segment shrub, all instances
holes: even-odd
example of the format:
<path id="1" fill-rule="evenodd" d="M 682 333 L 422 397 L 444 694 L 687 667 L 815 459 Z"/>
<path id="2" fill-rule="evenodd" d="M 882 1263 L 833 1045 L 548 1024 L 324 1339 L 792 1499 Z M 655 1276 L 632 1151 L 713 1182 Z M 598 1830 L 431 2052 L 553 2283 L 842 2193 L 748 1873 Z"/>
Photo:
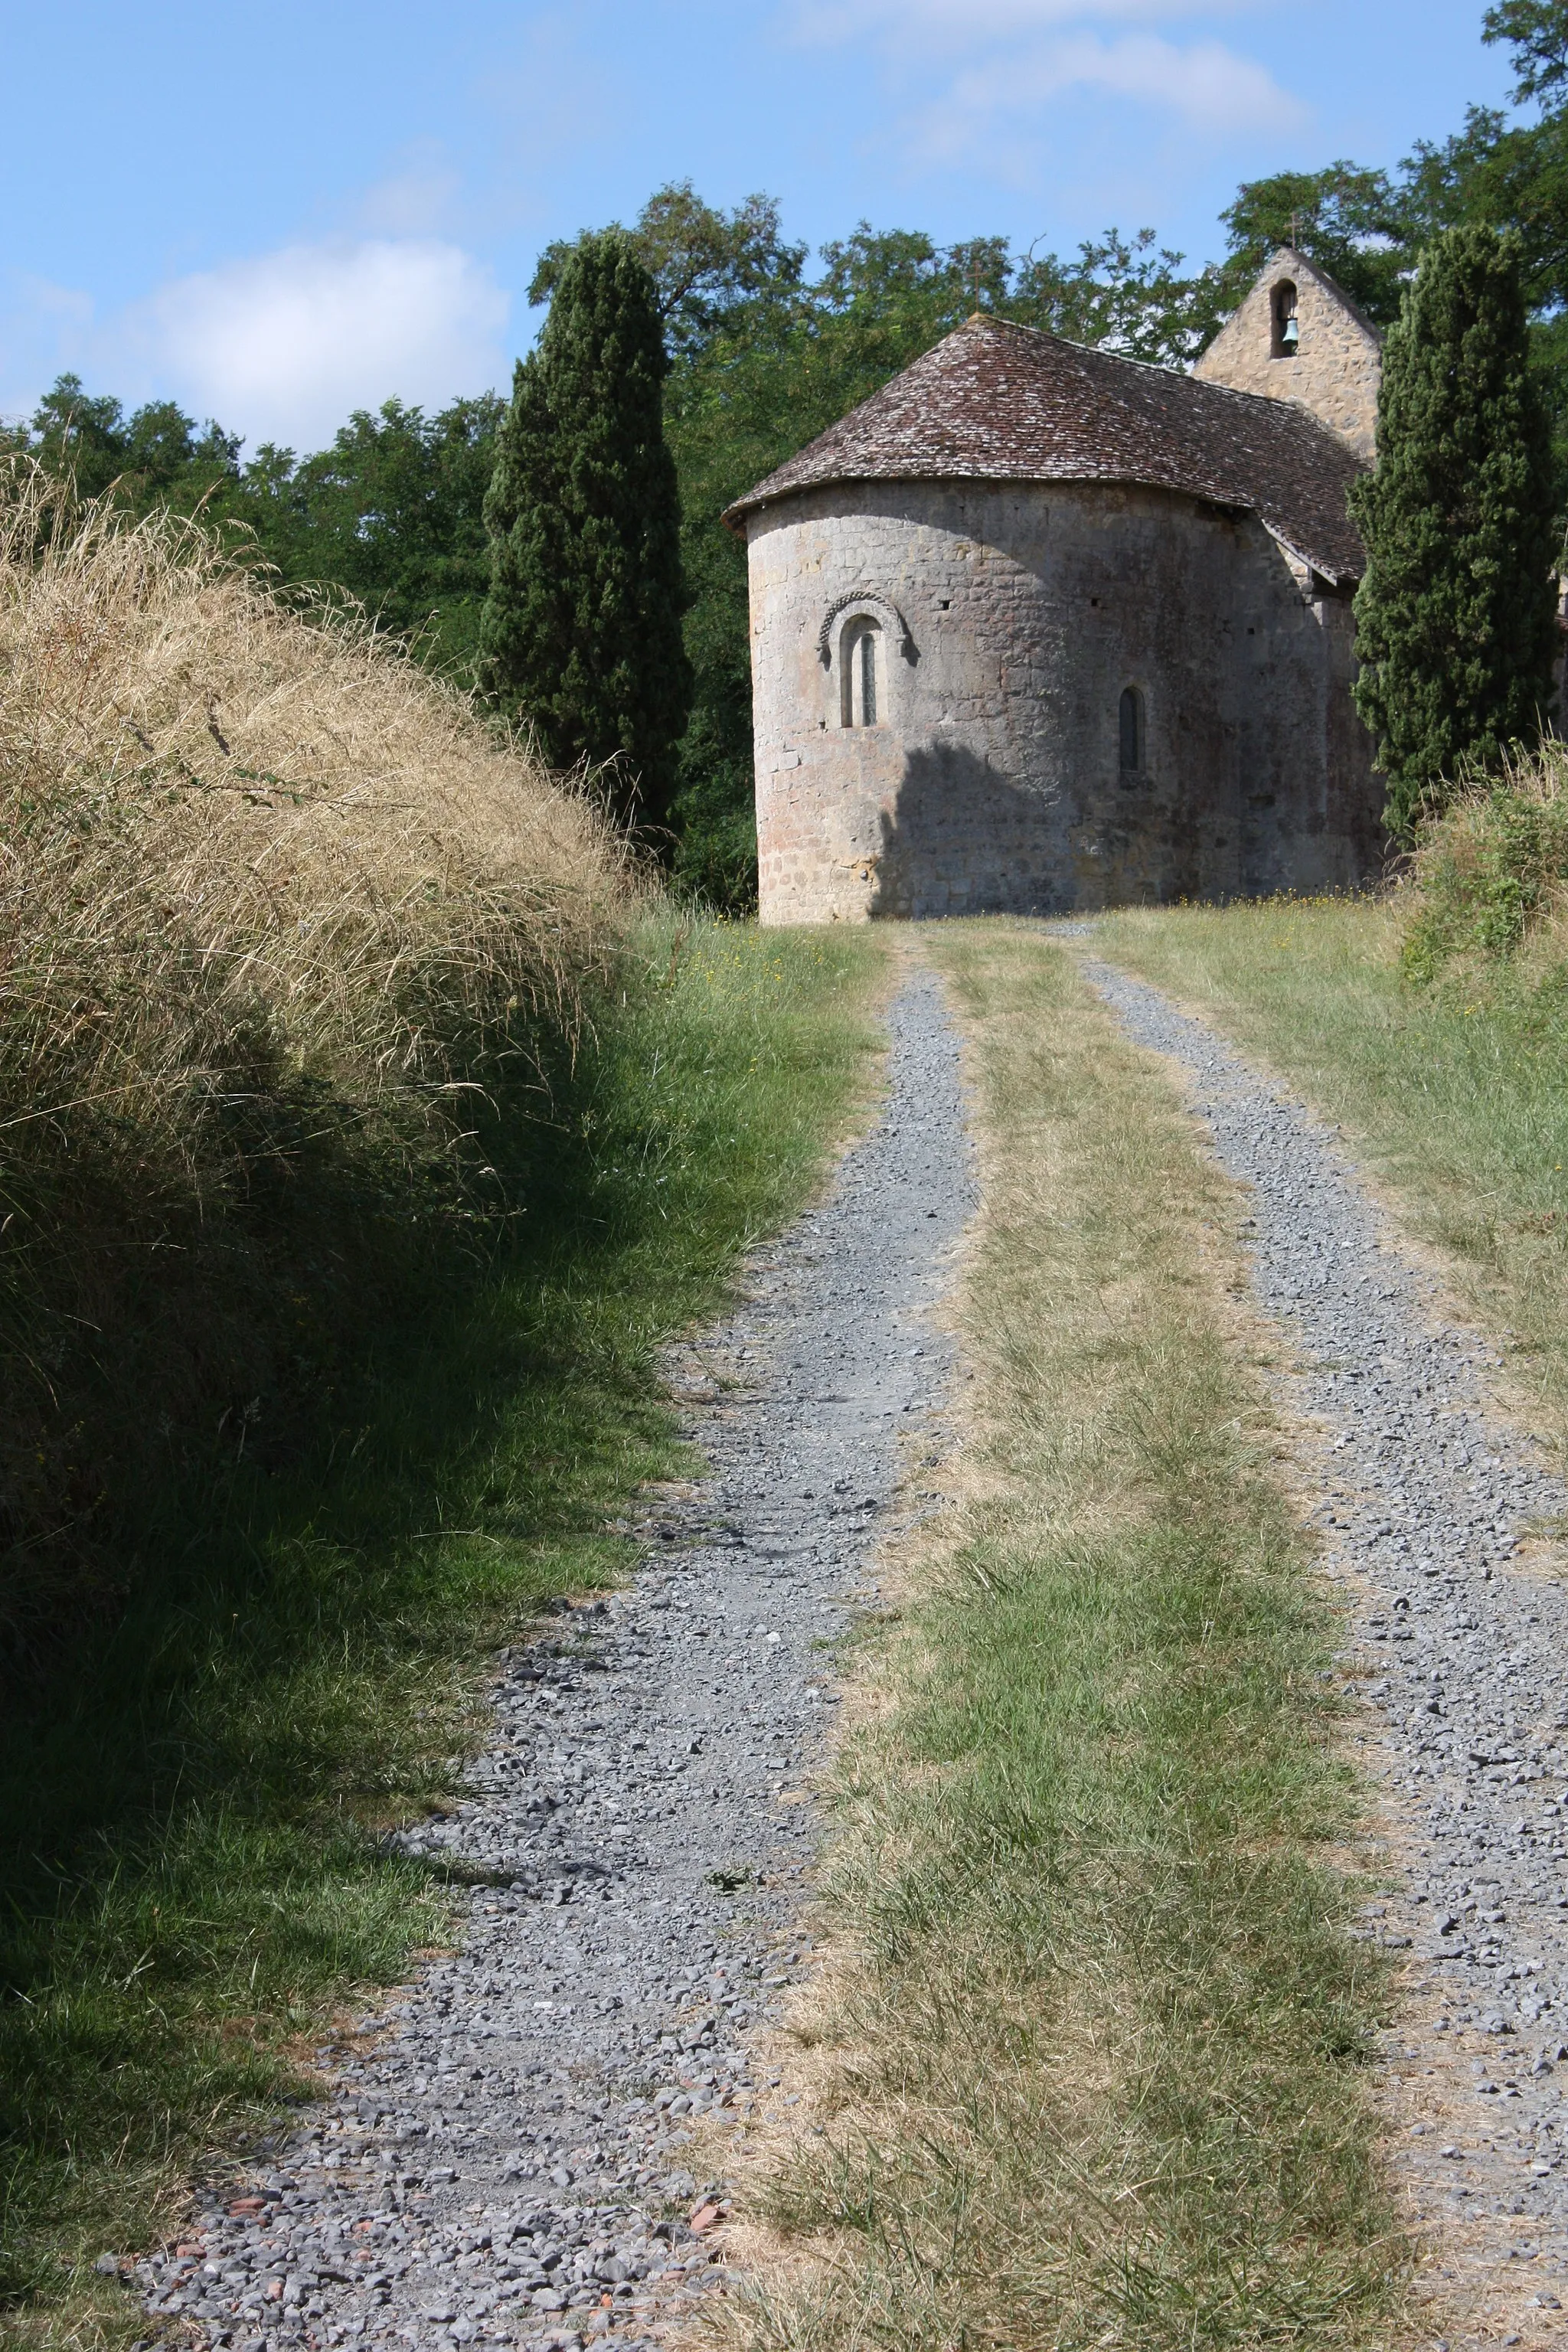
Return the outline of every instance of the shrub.
<path id="1" fill-rule="evenodd" d="M 1428 982 L 1454 960 L 1468 955 L 1495 960 L 1510 956 L 1557 910 L 1568 872 L 1568 748 L 1552 740 L 1532 756 L 1515 753 L 1500 776 L 1463 788 L 1442 816 L 1427 824 L 1411 861 L 1405 882 L 1402 961 L 1408 977 Z"/>

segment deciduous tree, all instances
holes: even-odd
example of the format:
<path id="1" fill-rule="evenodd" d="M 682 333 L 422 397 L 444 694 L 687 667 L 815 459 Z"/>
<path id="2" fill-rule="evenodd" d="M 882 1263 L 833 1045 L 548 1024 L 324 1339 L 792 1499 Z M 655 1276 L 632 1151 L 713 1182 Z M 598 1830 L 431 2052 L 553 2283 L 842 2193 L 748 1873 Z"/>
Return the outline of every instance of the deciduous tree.
<path id="1" fill-rule="evenodd" d="M 260 550 L 286 582 L 323 582 L 343 587 L 361 601 L 383 627 L 409 637 L 427 664 L 469 680 L 478 663 L 479 622 L 489 581 L 489 551 L 483 513 L 505 402 L 496 394 L 456 400 L 433 415 L 394 399 L 375 412 L 355 411 L 327 448 L 303 457 L 265 444 L 247 466 L 228 509 L 254 529 Z"/>
<path id="2" fill-rule="evenodd" d="M 1224 268 L 1224 308 L 1232 308 L 1245 294 L 1272 251 L 1289 242 L 1319 265 L 1377 324 L 1387 325 L 1397 316 L 1402 290 L 1412 266 L 1396 191 L 1386 173 L 1341 159 L 1314 173 L 1287 172 L 1243 184 L 1221 216 L 1228 234 L 1229 253 Z"/>
<path id="3" fill-rule="evenodd" d="M 172 401 L 147 403 L 127 416 L 121 400 L 111 395 L 90 395 L 75 373 L 64 373 L 43 397 L 29 422 L 0 436 L 0 446 L 29 453 L 53 470 L 72 477 L 82 498 L 98 498 L 113 488 L 121 505 L 138 513 L 161 504 L 183 512 L 236 484 L 241 440 L 210 420 L 201 428 Z"/>

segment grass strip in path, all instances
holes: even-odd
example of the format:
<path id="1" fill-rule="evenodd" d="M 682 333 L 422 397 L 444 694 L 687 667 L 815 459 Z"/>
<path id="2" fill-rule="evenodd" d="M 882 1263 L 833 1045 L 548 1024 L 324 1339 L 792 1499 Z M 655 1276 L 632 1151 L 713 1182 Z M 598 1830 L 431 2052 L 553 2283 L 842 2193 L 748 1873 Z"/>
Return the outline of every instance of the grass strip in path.
<path id="1" fill-rule="evenodd" d="M 927 935 L 971 1047 L 985 1204 L 959 1303 L 969 1382 L 955 1503 L 906 1559 L 905 1598 L 866 1652 L 857 1730 L 846 1741 L 826 1903 L 831 1965 L 795 2022 L 805 2129 L 764 2147 L 747 2200 L 773 2233 L 762 2285 L 728 2324 L 755 2347 L 1066 2352 L 1078 2346 L 1355 2347 L 1396 2341 L 1405 2254 L 1376 2157 L 1368 2072 L 1380 1964 L 1342 1933 L 1352 1891 L 1334 1861 L 1356 1803 L 1323 1675 L 1332 1627 L 1270 1464 L 1271 1426 L 1234 1307 L 1236 1196 L 1200 1150 L 1168 1076 L 1128 1043 L 1040 931 L 991 922 Z"/>
<path id="2" fill-rule="evenodd" d="M 534 1159 L 521 1231 L 500 1255 L 457 1268 L 447 1307 L 422 1328 L 388 1336 L 371 1377 L 312 1457 L 283 1474 L 237 1473 L 227 1495 L 193 1496 L 161 1528 L 165 1560 L 119 1627 L 81 1649 L 58 1684 L 15 1696 L 0 1733 L 0 1849 L 7 1902 L 0 1921 L 0 2328 L 28 2342 L 90 2342 L 144 2325 L 129 2298 L 90 2271 L 99 2250 L 136 2251 L 177 2211 L 186 2169 L 291 2087 L 333 2005 L 405 1973 L 416 1948 L 446 1931 L 444 1886 L 426 1866 L 384 1853 L 373 1834 L 450 1790 L 489 1655 L 554 1597 L 615 1580 L 632 1554 L 621 1519 L 643 1482 L 688 1469 L 656 1370 L 658 1344 L 716 1308 L 743 1248 L 803 1205 L 868 1091 L 875 1038 L 865 1015 L 886 970 L 881 941 L 650 920 L 545 1130 L 534 1118 L 494 1145 Z"/>
<path id="3" fill-rule="evenodd" d="M 1401 976 L 1396 915 L 1377 900 L 1276 900 L 1227 908 L 1136 910 L 1098 919 L 1093 950 L 1156 984 L 1296 1087 L 1324 1118 L 1344 1124 L 1360 1153 L 1391 1191 L 1404 1224 L 1448 1255 L 1448 1274 L 1485 1325 L 1511 1336 L 1513 1368 L 1542 1402 L 1558 1443 L 1568 1437 L 1568 971 L 1542 973 L 1528 962 L 1457 972 L 1434 986 L 1415 986 Z"/>

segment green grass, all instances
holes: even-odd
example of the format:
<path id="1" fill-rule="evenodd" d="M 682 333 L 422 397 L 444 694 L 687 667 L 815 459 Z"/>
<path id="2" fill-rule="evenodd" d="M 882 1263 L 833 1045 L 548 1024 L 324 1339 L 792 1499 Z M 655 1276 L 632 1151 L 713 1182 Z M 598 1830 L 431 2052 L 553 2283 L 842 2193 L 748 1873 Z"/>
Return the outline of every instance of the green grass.
<path id="1" fill-rule="evenodd" d="M 172 2216 L 188 2168 L 300 2084 L 300 2053 L 353 1988 L 395 1982 L 448 1920 L 442 1887 L 425 1868 L 381 1853 L 372 1834 L 450 1788 L 489 1654 L 556 1596 L 614 1581 L 631 1565 L 631 1543 L 615 1528 L 641 1483 L 688 1466 L 656 1374 L 658 1343 L 718 1306 L 741 1251 L 802 1204 L 868 1093 L 882 946 L 869 935 L 775 935 L 669 919 L 645 927 L 550 1113 L 498 1112 L 485 1139 L 528 1213 L 458 1255 L 382 1324 L 357 1381 L 327 1399 L 318 1444 L 279 1469 L 231 1448 L 221 1485 L 186 1476 L 124 1528 L 138 1562 L 122 1614 L 76 1641 L 68 1666 L 11 1694 L 0 1743 L 0 1845 L 8 1904 L 0 1928 L 0 2286 L 11 2326 L 30 2340 L 81 2341 L 131 2324 L 118 2297 L 83 2268 L 100 2250 L 142 2244 Z"/>
<path id="2" fill-rule="evenodd" d="M 1448 1254 L 1451 1275 L 1485 1324 L 1514 1335 L 1518 1366 L 1539 1391 L 1557 1434 L 1568 1432 L 1568 968 L 1538 955 L 1454 970 L 1434 984 L 1417 985 L 1401 974 L 1401 932 L 1394 912 L 1374 901 L 1327 901 L 1120 914 L 1097 923 L 1094 950 L 1171 992 L 1300 1088 L 1323 1115 L 1345 1126 L 1356 1149 L 1393 1191 L 1408 1227 Z"/>
<path id="3" fill-rule="evenodd" d="M 1299 2346 L 1361 2352 L 1395 2339 L 1405 2252 L 1375 2153 L 1368 2066 L 1383 1981 L 1376 1960 L 1342 1933 L 1354 1894 L 1335 1850 L 1352 1827 L 1358 1794 L 1336 1751 L 1337 1702 L 1323 1675 L 1336 1631 L 1269 1462 L 1276 1433 L 1237 1316 L 1239 1200 L 1196 1147 L 1170 1078 L 1129 1044 L 1038 930 L 945 925 L 923 944 L 950 980 L 971 1052 L 984 1181 L 981 1226 L 957 1304 L 972 1383 L 953 1507 L 902 1561 L 903 1599 L 868 1650 L 862 1705 L 840 1763 L 840 1827 L 826 1897 L 826 1983 L 796 2020 L 805 2129 L 770 2143 L 747 2203 L 778 2234 L 780 2260 L 731 2325 L 769 2352 L 924 2352 Z"/>

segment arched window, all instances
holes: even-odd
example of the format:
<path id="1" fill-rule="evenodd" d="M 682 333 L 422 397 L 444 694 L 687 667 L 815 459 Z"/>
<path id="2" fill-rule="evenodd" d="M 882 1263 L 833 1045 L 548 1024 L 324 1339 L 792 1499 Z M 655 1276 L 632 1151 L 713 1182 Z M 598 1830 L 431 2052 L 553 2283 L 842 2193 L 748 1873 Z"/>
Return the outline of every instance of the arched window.
<path id="1" fill-rule="evenodd" d="M 1123 689 L 1120 698 L 1119 719 L 1120 769 L 1124 778 L 1142 772 L 1144 766 L 1144 723 L 1142 697 L 1137 687 L 1130 686 Z"/>
<path id="2" fill-rule="evenodd" d="M 882 632 L 877 621 L 863 617 L 849 624 L 842 641 L 841 720 L 846 727 L 874 726 L 879 722 L 882 698 Z"/>
<path id="3" fill-rule="evenodd" d="M 1271 299 L 1272 331 L 1271 336 L 1271 352 L 1274 357 L 1293 357 L 1299 349 L 1300 340 L 1297 289 L 1293 282 L 1285 279 L 1274 288 Z"/>

